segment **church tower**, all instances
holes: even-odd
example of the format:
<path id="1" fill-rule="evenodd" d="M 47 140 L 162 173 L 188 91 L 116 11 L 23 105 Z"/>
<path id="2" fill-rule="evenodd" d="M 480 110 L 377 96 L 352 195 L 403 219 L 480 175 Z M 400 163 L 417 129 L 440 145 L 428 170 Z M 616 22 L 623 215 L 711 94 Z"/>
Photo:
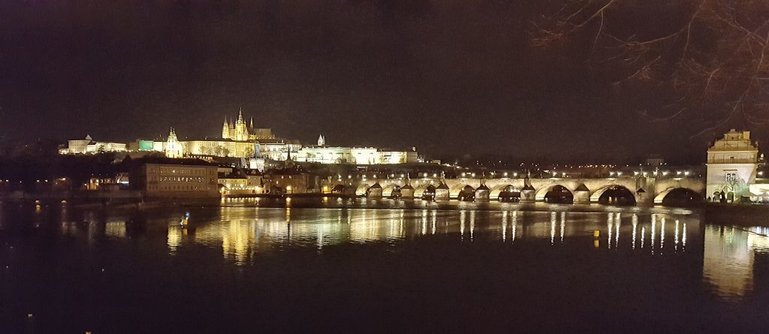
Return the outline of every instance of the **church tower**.
<path id="1" fill-rule="evenodd" d="M 325 146 L 325 139 L 323 135 L 321 135 L 323 134 L 319 135 L 319 137 L 317 141 L 317 145 L 320 146 Z"/>
<path id="2" fill-rule="evenodd" d="M 226 117 L 225 118 L 222 129 L 222 138 L 224 139 L 228 139 L 231 137 L 230 130 L 230 125 Z"/>
<path id="3" fill-rule="evenodd" d="M 171 158 L 181 158 L 183 155 L 183 148 L 181 144 L 178 140 L 175 130 L 171 127 L 166 143 L 165 147 L 165 151 L 166 157 Z"/>
<path id="4" fill-rule="evenodd" d="M 248 134 L 248 129 L 246 123 L 243 118 L 242 111 L 242 109 L 240 109 L 238 118 L 235 124 L 235 131 L 234 138 L 231 138 L 238 141 L 247 141 L 249 137 Z"/>

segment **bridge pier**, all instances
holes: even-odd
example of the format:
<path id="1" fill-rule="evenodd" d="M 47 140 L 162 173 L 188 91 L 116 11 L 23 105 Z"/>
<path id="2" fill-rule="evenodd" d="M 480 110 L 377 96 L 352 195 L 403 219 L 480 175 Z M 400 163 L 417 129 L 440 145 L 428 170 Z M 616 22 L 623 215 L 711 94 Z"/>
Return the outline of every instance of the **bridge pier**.
<path id="1" fill-rule="evenodd" d="M 477 188 L 475 192 L 475 200 L 488 201 L 490 198 L 490 189 L 484 184 L 483 184 Z"/>
<path id="2" fill-rule="evenodd" d="M 530 203 L 531 202 L 535 202 L 536 198 L 536 193 L 533 187 L 531 188 L 524 187 L 522 191 L 521 192 L 520 202 L 526 202 Z"/>
<path id="3" fill-rule="evenodd" d="M 653 205 L 654 197 L 651 193 L 647 192 L 643 189 L 639 189 L 635 194 L 636 205 Z"/>
<path id="4" fill-rule="evenodd" d="M 435 192 L 435 196 L 434 200 L 438 201 L 441 200 L 449 200 L 450 198 L 450 190 L 448 186 L 445 183 L 441 182 L 441 184 L 436 188 Z"/>
<path id="5" fill-rule="evenodd" d="M 401 198 L 404 199 L 413 199 L 415 190 L 414 189 L 410 184 L 408 184 L 401 188 Z"/>
<path id="6" fill-rule="evenodd" d="M 576 204 L 589 204 L 590 202 L 590 195 L 589 191 L 579 191 L 579 190 L 574 192 L 573 197 L 573 203 Z"/>

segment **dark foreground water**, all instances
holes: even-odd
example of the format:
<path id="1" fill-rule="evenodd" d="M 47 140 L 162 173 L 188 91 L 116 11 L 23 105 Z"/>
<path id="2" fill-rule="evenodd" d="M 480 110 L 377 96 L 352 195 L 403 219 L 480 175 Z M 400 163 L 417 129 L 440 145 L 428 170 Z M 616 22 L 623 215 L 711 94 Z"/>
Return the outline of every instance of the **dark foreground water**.
<path id="1" fill-rule="evenodd" d="M 348 202 L 290 203 L 249 200 L 224 203 L 223 207 L 171 208 L 143 212 L 87 210 L 57 204 L 1 204 L 0 211 L 0 333 L 152 333 L 315 332 L 597 332 L 765 332 L 769 331 L 769 239 L 765 228 L 740 228 L 711 224 L 696 211 L 691 210 L 496 204 L 377 202 Z M 177 225 L 188 211 L 188 227 Z"/>

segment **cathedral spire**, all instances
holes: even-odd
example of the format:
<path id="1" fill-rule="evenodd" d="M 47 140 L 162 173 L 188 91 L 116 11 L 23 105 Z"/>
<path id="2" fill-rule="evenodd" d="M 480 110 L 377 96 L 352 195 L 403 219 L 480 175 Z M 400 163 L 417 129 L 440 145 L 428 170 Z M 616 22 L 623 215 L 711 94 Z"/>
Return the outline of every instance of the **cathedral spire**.
<path id="1" fill-rule="evenodd" d="M 250 124 L 249 124 L 251 129 L 254 129 L 254 125 L 253 118 L 252 116 L 250 119 Z"/>
<path id="2" fill-rule="evenodd" d="M 221 137 L 224 139 L 229 139 L 231 135 L 230 130 L 230 125 L 228 120 L 226 116 L 225 117 L 225 118 L 222 129 L 222 133 Z"/>
<path id="3" fill-rule="evenodd" d="M 242 112 L 242 108 L 243 107 L 239 108 L 239 114 L 238 118 L 237 123 L 244 123 Z"/>

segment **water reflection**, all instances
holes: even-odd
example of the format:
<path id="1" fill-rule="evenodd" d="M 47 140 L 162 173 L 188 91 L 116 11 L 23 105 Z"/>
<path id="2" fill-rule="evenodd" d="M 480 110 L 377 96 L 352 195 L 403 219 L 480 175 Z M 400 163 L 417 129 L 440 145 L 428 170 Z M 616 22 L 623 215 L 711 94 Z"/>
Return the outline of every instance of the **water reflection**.
<path id="1" fill-rule="evenodd" d="M 457 235 L 457 242 L 474 242 L 481 238 L 487 243 L 495 239 L 504 243 L 515 243 L 519 241 L 547 239 L 551 246 L 580 243 L 588 236 L 595 236 L 586 240 L 596 248 L 618 251 L 627 249 L 661 256 L 665 250 L 673 253 L 684 252 L 687 238 L 686 221 L 698 224 L 697 216 L 670 216 L 666 214 L 646 214 L 613 212 L 606 214 L 605 227 L 600 227 L 595 213 L 558 211 L 544 212 L 518 211 L 441 210 L 428 208 L 417 210 L 396 209 L 386 210 L 346 209 L 249 208 L 222 207 L 217 218 L 206 221 L 198 221 L 186 228 L 169 225 L 167 239 L 169 253 L 173 254 L 186 243 L 193 243 L 221 249 L 225 257 L 239 264 L 248 263 L 256 254 L 289 248 L 303 248 L 312 247 L 320 251 L 326 246 L 350 243 L 385 242 L 395 245 L 402 241 L 422 237 L 446 236 Z M 120 236 L 125 234 L 125 226 L 116 222 L 108 224 L 108 236 Z M 665 244 L 666 234 L 674 237 L 674 244 Z M 619 242 L 627 234 L 628 243 Z M 675 224 L 666 224 L 669 219 L 675 220 Z M 627 218 L 633 224 L 622 224 Z M 604 232 L 603 242 L 598 238 Z"/>
<path id="2" fill-rule="evenodd" d="M 749 229 L 709 225 L 704 228 L 703 279 L 712 286 L 718 295 L 728 300 L 737 300 L 753 290 L 754 278 L 754 264 L 756 256 L 766 256 L 769 251 L 769 237 L 767 236 L 769 229 L 760 227 L 754 227 Z"/>
<path id="3" fill-rule="evenodd" d="M 52 220 L 59 235 L 82 240 L 91 247 L 100 239 L 115 243 L 136 236 L 156 236 L 152 241 L 172 256 L 182 256 L 188 249 L 203 248 L 230 263 L 249 266 L 258 256 L 291 250 L 306 250 L 326 255 L 334 245 L 381 243 L 394 250 L 406 243 L 417 243 L 429 240 L 444 243 L 450 247 L 484 247 L 489 244 L 504 245 L 501 249 L 518 251 L 547 249 L 556 252 L 578 252 L 587 258 L 598 254 L 623 254 L 625 260 L 642 265 L 650 261 L 639 259 L 676 258 L 696 266 L 696 272 L 716 296 L 729 300 L 740 299 L 754 291 L 756 260 L 769 255 L 769 229 L 727 227 L 712 225 L 702 226 L 700 215 L 689 212 L 666 210 L 638 210 L 632 209 L 607 212 L 569 211 L 568 207 L 554 206 L 546 211 L 517 210 L 514 205 L 504 206 L 502 210 L 483 210 L 467 205 L 454 209 L 443 209 L 437 205 L 426 205 L 416 208 L 367 209 L 363 208 L 312 208 L 292 207 L 274 208 L 239 206 L 228 206 L 191 210 L 188 224 L 178 225 L 179 218 L 185 212 L 165 212 L 140 218 L 127 214 L 117 214 L 100 211 L 78 211 L 59 206 L 40 209 L 34 204 L 24 207 L 1 205 L 0 231 L 15 223 L 36 229 Z M 19 216 L 7 217 L 10 211 Z"/>

